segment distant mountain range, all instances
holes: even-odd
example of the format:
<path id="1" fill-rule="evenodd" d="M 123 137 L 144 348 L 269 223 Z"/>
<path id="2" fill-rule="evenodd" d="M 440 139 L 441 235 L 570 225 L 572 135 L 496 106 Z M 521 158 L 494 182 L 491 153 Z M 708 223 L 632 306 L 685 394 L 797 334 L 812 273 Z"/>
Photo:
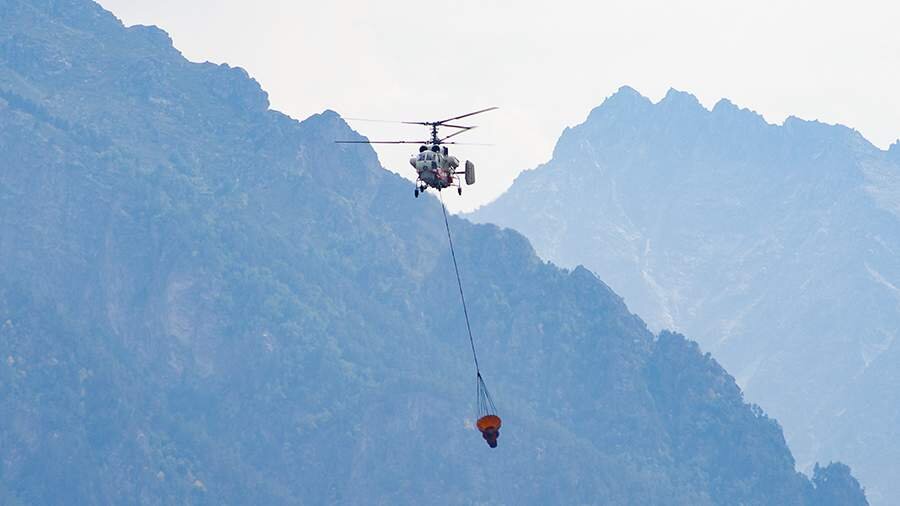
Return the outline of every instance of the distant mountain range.
<path id="1" fill-rule="evenodd" d="M 498 223 L 526 234 L 542 257 L 564 266 L 585 265 L 609 283 L 653 329 L 675 329 L 695 338 L 733 373 L 750 398 L 782 421 L 791 447 L 803 468 L 839 457 L 850 463 L 877 504 L 900 502 L 900 483 L 896 479 L 900 450 L 900 258 L 900 142 L 883 152 L 849 128 L 790 118 L 781 125 L 768 124 L 760 115 L 723 100 L 707 111 L 691 94 L 672 90 L 656 104 L 625 86 L 594 110 L 584 123 L 563 132 L 549 163 L 521 174 L 506 194 L 471 215 L 473 221 Z"/>
<path id="2" fill-rule="evenodd" d="M 186 62 L 161 29 L 125 26 L 88 0 L 0 0 L 0 350 L 0 504 L 458 504 L 863 505 L 866 497 L 846 466 L 836 463 L 815 470 L 809 478 L 797 472 L 778 423 L 747 403 L 731 376 L 691 341 L 675 333 L 654 334 L 588 269 L 565 270 L 541 261 L 519 233 L 451 218 L 483 369 L 504 420 L 499 449 L 490 450 L 474 429 L 475 380 L 438 200 L 411 197 L 411 183 L 381 169 L 371 148 L 332 143 L 357 135 L 331 110 L 299 122 L 269 109 L 267 95 L 241 68 Z"/>

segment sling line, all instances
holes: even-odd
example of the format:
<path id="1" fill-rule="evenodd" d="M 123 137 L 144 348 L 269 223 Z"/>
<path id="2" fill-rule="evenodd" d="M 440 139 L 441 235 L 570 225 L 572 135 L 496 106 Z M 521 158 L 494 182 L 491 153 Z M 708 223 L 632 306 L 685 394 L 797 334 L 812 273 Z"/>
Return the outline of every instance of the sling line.
<path id="1" fill-rule="evenodd" d="M 461 282 L 458 266 L 451 234 L 447 212 L 446 208 L 443 202 L 442 195 L 439 193 L 450 249 L 452 259 L 454 266 L 464 313 L 465 321 L 474 361 L 478 378 L 481 378 L 479 365 L 468 315 L 467 307 Z"/>
<path id="2" fill-rule="evenodd" d="M 463 308 L 466 326 L 476 370 L 477 408 L 480 416 L 496 413 L 496 408 L 493 400 L 485 384 L 481 374 L 472 332 L 466 303 L 454 247 L 452 239 L 447 211 L 442 198 L 442 194 L 439 193 L 440 200 L 452 258 L 462 304 Z"/>

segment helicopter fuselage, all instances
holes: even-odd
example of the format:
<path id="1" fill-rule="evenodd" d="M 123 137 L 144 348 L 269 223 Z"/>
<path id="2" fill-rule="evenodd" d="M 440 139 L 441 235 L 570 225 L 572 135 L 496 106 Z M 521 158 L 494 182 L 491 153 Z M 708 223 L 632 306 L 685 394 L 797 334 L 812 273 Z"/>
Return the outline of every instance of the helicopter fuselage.
<path id="1" fill-rule="evenodd" d="M 459 165 L 459 160 L 455 157 L 448 154 L 446 147 L 435 145 L 433 146 L 423 146 L 417 156 L 410 158 L 409 162 L 414 167 L 417 172 L 419 180 L 426 185 L 438 189 L 442 189 L 454 185 L 455 181 L 454 174 Z"/>

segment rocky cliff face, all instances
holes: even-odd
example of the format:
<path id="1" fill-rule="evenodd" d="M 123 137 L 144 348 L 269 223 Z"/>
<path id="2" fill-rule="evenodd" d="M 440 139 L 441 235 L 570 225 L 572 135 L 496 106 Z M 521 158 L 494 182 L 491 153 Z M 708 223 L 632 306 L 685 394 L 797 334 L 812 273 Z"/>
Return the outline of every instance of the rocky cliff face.
<path id="1" fill-rule="evenodd" d="M 811 468 L 815 460 L 845 457 L 859 472 L 871 492 L 885 499 L 900 497 L 892 472 L 899 457 L 900 395 L 896 337 L 900 323 L 900 171 L 896 145 L 888 153 L 875 148 L 852 129 L 790 118 L 781 125 L 767 124 L 759 115 L 723 100 L 707 111 L 691 95 L 673 90 L 656 105 L 629 88 L 623 88 L 590 113 L 585 123 L 563 132 L 550 163 L 522 174 L 506 195 L 472 215 L 472 219 L 516 228 L 530 238 L 539 254 L 564 266 L 584 264 L 606 280 L 653 329 L 674 328 L 694 337 L 732 372 L 751 398 L 780 419 L 802 467 Z"/>
<path id="2" fill-rule="evenodd" d="M 4 504 L 237 504 L 420 503 L 817 504 L 839 497 L 865 505 L 863 493 L 844 465 L 830 465 L 811 480 L 796 472 L 778 424 L 744 401 L 733 379 L 695 344 L 676 334 L 653 335 L 608 287 L 584 267 L 566 271 L 539 260 L 525 239 L 512 231 L 451 219 L 485 373 L 505 419 L 500 449 L 489 451 L 472 427 L 475 383 L 437 200 L 411 198 L 409 183 L 381 169 L 372 150 L 332 143 L 356 134 L 331 110 L 300 123 L 268 109 L 265 92 L 239 68 L 186 62 L 158 28 L 124 27 L 112 16 L 87 0 L 0 0 L 0 313 L 0 501 Z"/>

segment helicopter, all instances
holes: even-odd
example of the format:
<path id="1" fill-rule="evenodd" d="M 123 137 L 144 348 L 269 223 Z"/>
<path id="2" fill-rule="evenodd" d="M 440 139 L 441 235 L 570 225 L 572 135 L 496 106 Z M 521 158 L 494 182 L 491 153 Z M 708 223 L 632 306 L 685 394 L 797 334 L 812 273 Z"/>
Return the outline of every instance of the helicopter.
<path id="1" fill-rule="evenodd" d="M 456 187 L 458 194 L 462 196 L 462 182 L 458 176 L 463 176 L 467 185 L 475 185 L 475 164 L 467 159 L 461 171 L 459 159 L 449 154 L 448 144 L 466 144 L 453 141 L 447 142 L 450 138 L 476 128 L 476 126 L 464 126 L 450 123 L 450 122 L 497 109 L 497 107 L 490 107 L 473 112 L 437 121 L 401 121 L 396 123 L 420 125 L 430 127 L 431 131 L 430 139 L 423 141 L 415 141 L 403 140 L 395 141 L 339 140 L 335 143 L 366 144 L 420 144 L 417 155 L 412 156 L 409 160 L 410 165 L 417 171 L 414 194 L 416 198 L 430 187 L 439 191 L 449 187 Z M 442 138 L 437 131 L 441 126 L 458 130 Z"/>

